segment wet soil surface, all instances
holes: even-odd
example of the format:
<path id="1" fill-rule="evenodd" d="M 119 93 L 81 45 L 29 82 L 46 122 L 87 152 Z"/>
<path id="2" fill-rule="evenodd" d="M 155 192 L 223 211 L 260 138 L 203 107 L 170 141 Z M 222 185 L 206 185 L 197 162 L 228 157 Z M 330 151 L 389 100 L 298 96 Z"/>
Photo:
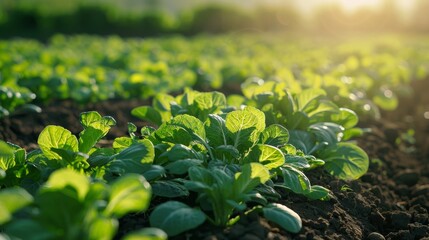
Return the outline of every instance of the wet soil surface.
<path id="1" fill-rule="evenodd" d="M 421 81 L 413 84 L 415 91 L 414 95 L 403 99 L 397 111 L 383 114 L 383 119 L 376 121 L 367 121 L 360 123 L 362 127 L 368 127 L 372 131 L 357 140 L 358 145 L 367 152 L 371 160 L 369 171 L 358 181 L 344 181 L 336 179 L 319 169 L 306 173 L 312 183 L 330 188 L 333 196 L 329 201 L 311 201 L 292 193 L 283 193 L 282 203 L 294 210 L 302 217 L 303 229 L 297 234 L 287 233 L 277 226 L 256 215 L 243 216 L 232 228 L 220 229 L 206 224 L 188 233 L 178 236 L 173 239 L 303 239 L 368 239 L 372 240 L 391 239 L 429 239 L 429 120 L 424 118 L 424 112 L 429 111 L 429 95 L 425 93 L 429 86 L 428 81 Z M 130 115 L 131 109 L 137 106 L 147 105 L 148 101 L 112 101 L 80 106 L 68 101 L 55 102 L 45 106 L 42 114 L 19 115 L 0 120 L 0 138 L 22 146 L 29 150 L 36 148 L 38 134 L 46 125 L 53 124 L 63 126 L 76 134 L 82 130 L 79 121 L 79 113 L 83 111 L 95 110 L 104 115 L 113 116 L 117 121 L 117 126 L 112 129 L 106 139 L 106 144 L 115 137 L 127 135 L 127 122 L 132 122 L 140 126 L 145 124 Z M 143 227 L 146 218 L 144 215 L 134 214 L 121 219 L 119 234 Z M 412 128 L 416 129 L 413 137 L 406 132 Z"/>

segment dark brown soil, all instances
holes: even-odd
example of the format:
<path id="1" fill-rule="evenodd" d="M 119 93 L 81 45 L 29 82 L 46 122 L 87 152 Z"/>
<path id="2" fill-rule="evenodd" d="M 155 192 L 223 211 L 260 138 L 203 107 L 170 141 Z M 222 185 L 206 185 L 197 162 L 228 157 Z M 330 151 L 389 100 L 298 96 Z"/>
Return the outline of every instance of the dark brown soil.
<path id="1" fill-rule="evenodd" d="M 429 239 L 429 151 L 429 120 L 423 118 L 423 113 L 429 110 L 429 95 L 425 94 L 429 86 L 428 81 L 421 81 L 413 84 L 416 91 L 413 96 L 402 99 L 399 110 L 384 114 L 382 120 L 362 122 L 360 126 L 371 128 L 371 132 L 358 139 L 358 143 L 368 154 L 371 160 L 370 169 L 360 180 L 347 182 L 335 179 L 319 169 L 312 171 L 307 174 L 313 184 L 329 187 L 334 195 L 329 201 L 310 201 L 300 196 L 290 193 L 284 193 L 283 203 L 298 213 L 303 221 L 303 228 L 299 234 L 291 234 L 255 215 L 244 217 L 235 225 L 228 229 L 219 229 L 206 224 L 195 230 L 174 239 L 341 239 L 368 239 L 372 240 L 385 239 Z M 50 124 L 62 125 L 76 134 L 82 129 L 79 123 L 79 113 L 83 111 L 95 110 L 104 115 L 113 116 L 117 121 L 117 126 L 112 129 L 106 139 L 111 140 L 116 137 L 127 135 L 127 121 L 135 123 L 141 127 L 143 123 L 130 115 L 130 110 L 134 107 L 147 104 L 147 101 L 116 101 L 112 100 L 83 107 L 68 101 L 57 102 L 45 107 L 42 114 L 19 115 L 0 120 L 0 138 L 22 146 L 29 150 L 37 147 L 37 136 L 44 127 Z M 138 222 L 139 214 L 121 220 L 120 232 L 135 228 L 142 227 Z M 415 128 L 416 134 L 412 137 L 405 134 L 409 128 Z"/>

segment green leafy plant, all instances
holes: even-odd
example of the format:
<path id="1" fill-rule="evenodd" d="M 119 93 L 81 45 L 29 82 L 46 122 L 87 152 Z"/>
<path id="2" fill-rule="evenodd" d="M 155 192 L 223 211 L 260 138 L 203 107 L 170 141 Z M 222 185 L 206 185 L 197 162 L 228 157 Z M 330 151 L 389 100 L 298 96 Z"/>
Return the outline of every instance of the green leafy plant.
<path id="1" fill-rule="evenodd" d="M 23 87 L 15 87 L 15 88 L 0 86 L 0 118 L 8 116 L 12 114 L 16 114 L 30 112 L 34 112 L 39 113 L 41 112 L 41 108 L 29 102 L 33 101 L 36 97 L 36 95 L 27 89 Z"/>
<path id="2" fill-rule="evenodd" d="M 152 106 L 143 106 L 132 109 L 132 115 L 156 125 L 160 126 L 164 122 L 168 121 L 172 118 L 180 114 L 185 114 L 193 116 L 205 122 L 209 114 L 215 114 L 220 113 L 226 106 L 226 98 L 224 94 L 216 91 L 210 92 L 200 92 L 190 89 L 186 89 L 184 93 L 176 97 L 166 94 L 159 94 L 155 96 L 153 101 Z"/>
<path id="3" fill-rule="evenodd" d="M 301 150 L 305 154 L 312 155 L 325 161 L 324 168 L 330 173 L 342 179 L 356 179 L 363 175 L 367 170 L 369 165 L 369 161 L 368 157 L 364 151 L 354 144 L 345 141 L 364 132 L 360 129 L 355 127 L 358 121 L 358 117 L 352 110 L 338 107 L 331 101 L 325 97 L 326 93 L 320 89 L 308 89 L 293 95 L 286 90 L 284 84 L 271 81 L 265 82 L 261 80 L 251 80 L 243 85 L 243 93 L 249 100 L 249 104 L 253 104 L 264 111 L 267 123 L 272 123 L 279 124 L 288 128 L 290 136 L 289 143 Z"/>
<path id="4" fill-rule="evenodd" d="M 14 238 L 73 239 L 81 238 L 88 239 L 113 239 L 118 226 L 118 218 L 130 212 L 143 211 L 148 208 L 151 196 L 151 187 L 141 175 L 130 174 L 120 178 L 108 185 L 101 182 L 91 182 L 88 177 L 70 169 L 61 169 L 52 173 L 45 185 L 39 190 L 33 199 L 26 191 L 20 188 L 11 188 L 0 191 L 0 197 L 4 200 L 0 206 L 10 213 L 20 211 L 19 217 L 13 218 L 7 217 L 2 219 L 6 234 Z"/>

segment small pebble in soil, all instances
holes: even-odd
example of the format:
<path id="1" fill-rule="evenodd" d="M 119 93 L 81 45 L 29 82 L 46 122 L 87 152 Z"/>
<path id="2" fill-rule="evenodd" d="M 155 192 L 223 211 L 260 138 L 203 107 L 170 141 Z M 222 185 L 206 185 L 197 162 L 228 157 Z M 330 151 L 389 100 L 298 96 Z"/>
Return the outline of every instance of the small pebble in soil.
<path id="1" fill-rule="evenodd" d="M 412 206 L 415 205 L 420 205 L 426 207 L 424 208 L 429 208 L 429 202 L 426 196 L 422 195 L 421 195 L 417 197 L 416 197 L 412 199 L 411 199 L 410 203 Z"/>
<path id="2" fill-rule="evenodd" d="M 391 217 L 391 225 L 396 228 L 399 229 L 406 229 L 411 220 L 411 216 L 408 212 L 400 211 L 395 211 L 397 212 L 393 212 L 390 217 Z"/>
<path id="3" fill-rule="evenodd" d="M 386 237 L 386 239 L 395 240 L 412 240 L 413 238 L 409 230 L 400 230 L 400 231 L 389 233 Z"/>
<path id="4" fill-rule="evenodd" d="M 427 237 L 429 233 L 429 226 L 421 224 L 422 223 L 413 223 L 415 224 L 410 224 L 410 228 L 411 232 L 415 239 L 419 239 L 423 237 Z"/>
<path id="5" fill-rule="evenodd" d="M 249 233 L 245 235 L 240 238 L 242 240 L 259 240 L 262 239 L 257 236 L 252 234 L 250 234 Z"/>
<path id="6" fill-rule="evenodd" d="M 429 195 L 429 184 L 424 184 L 426 185 L 421 185 L 416 187 L 412 192 L 412 195 L 415 197 L 422 195 Z"/>
<path id="7" fill-rule="evenodd" d="M 385 218 L 376 208 L 375 211 L 372 211 L 370 216 L 370 220 L 371 224 L 372 224 L 378 228 L 382 227 L 386 219 Z"/>
<path id="8" fill-rule="evenodd" d="M 367 240 L 385 240 L 385 237 L 381 234 L 377 232 L 373 232 L 369 234 L 367 238 Z"/>
<path id="9" fill-rule="evenodd" d="M 428 214 L 415 214 L 413 219 L 414 221 L 419 223 L 426 224 L 428 221 Z"/>
<path id="10" fill-rule="evenodd" d="M 394 179 L 397 184 L 404 184 L 409 186 L 413 186 L 414 185 L 418 182 L 419 178 L 419 174 L 417 171 L 409 170 L 405 170 L 400 172 L 394 176 Z"/>

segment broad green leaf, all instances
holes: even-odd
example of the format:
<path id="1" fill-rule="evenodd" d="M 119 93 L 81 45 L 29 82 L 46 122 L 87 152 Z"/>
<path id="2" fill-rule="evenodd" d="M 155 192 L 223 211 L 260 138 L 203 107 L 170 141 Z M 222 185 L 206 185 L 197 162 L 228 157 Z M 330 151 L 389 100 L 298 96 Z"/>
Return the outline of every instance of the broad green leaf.
<path id="1" fill-rule="evenodd" d="M 339 109 L 337 105 L 331 101 L 329 100 L 323 99 L 319 99 L 321 100 L 317 101 L 318 105 L 317 108 L 310 112 L 306 112 L 310 119 L 310 123 L 314 123 L 318 122 L 323 121 L 325 115 L 333 114 L 338 113 Z"/>
<path id="2" fill-rule="evenodd" d="M 283 228 L 285 230 L 289 232 L 296 233 L 297 233 L 301 230 L 302 226 L 302 222 L 300 216 L 295 212 L 289 208 L 283 205 L 276 203 L 272 203 L 264 207 L 263 210 L 264 217 L 268 220 L 277 224 Z"/>
<path id="3" fill-rule="evenodd" d="M 80 121 L 84 128 L 85 129 L 89 127 L 92 127 L 99 130 L 103 133 L 103 137 L 107 134 L 111 127 L 116 125 L 116 120 L 109 116 L 106 116 L 102 117 L 98 112 L 94 111 L 90 111 L 88 112 L 84 112 L 80 114 Z"/>
<path id="4" fill-rule="evenodd" d="M 88 112 L 84 112 L 80 114 L 80 122 L 85 128 L 91 126 L 95 123 L 100 121 L 102 118 L 102 117 L 98 112 L 94 111 L 90 111 Z"/>
<path id="5" fill-rule="evenodd" d="M 369 164 L 369 160 L 367 154 L 362 149 L 355 145 L 350 143 L 339 143 L 336 145 L 332 146 L 320 153 L 319 157 L 325 161 L 325 169 L 331 174 L 342 179 L 349 180 L 358 179 L 367 172 Z"/>
<path id="6" fill-rule="evenodd" d="M 76 192 L 79 200 L 83 200 L 88 192 L 90 183 L 88 178 L 84 175 L 77 172 L 73 170 L 64 168 L 66 169 L 61 169 L 56 171 L 51 174 L 45 186 L 44 190 L 53 190 L 62 189 L 68 186 L 73 188 Z"/>
<path id="7" fill-rule="evenodd" d="M 250 148 L 258 141 L 259 135 L 262 131 L 264 127 L 265 123 L 265 118 L 258 118 L 258 115 L 254 114 L 251 111 L 239 110 L 227 113 L 226 118 L 225 125 L 228 131 L 227 135 L 230 140 L 231 144 L 240 151 L 243 152 L 247 151 Z"/>
<path id="8" fill-rule="evenodd" d="M 155 154 L 154 151 L 154 147 L 151 141 L 147 140 L 143 140 L 135 143 L 129 147 L 123 150 L 118 154 L 115 156 L 115 160 L 130 160 L 141 163 L 152 163 L 154 159 Z"/>
<path id="9" fill-rule="evenodd" d="M 91 154 L 87 160 L 86 160 L 89 165 L 95 167 L 99 167 L 103 166 L 107 164 L 113 160 L 112 156 L 115 154 L 114 150 L 110 148 L 100 148 L 91 153 Z"/>
<path id="10" fill-rule="evenodd" d="M 216 147 L 214 151 L 215 157 L 222 160 L 227 160 L 231 162 L 237 162 L 241 156 L 240 155 L 240 151 L 239 153 L 238 149 L 231 145 L 221 145 L 217 147 Z"/>
<path id="11" fill-rule="evenodd" d="M 345 130 L 342 126 L 335 123 L 327 122 L 322 122 L 320 123 L 316 123 L 310 126 L 309 127 L 309 132 L 313 133 L 316 138 L 319 142 L 325 142 L 329 144 L 327 145 L 333 145 L 340 141 L 341 141 L 342 133 Z"/>
<path id="12" fill-rule="evenodd" d="M 55 148 L 62 149 L 74 152 L 78 152 L 78 140 L 70 131 L 59 126 L 49 125 L 41 132 L 38 138 L 38 143 L 40 148 L 48 159 L 61 159 L 60 155 L 51 150 L 51 148 Z"/>
<path id="13" fill-rule="evenodd" d="M 22 219 L 13 221 L 5 226 L 5 233 L 10 236 L 15 237 L 11 239 L 34 239 L 38 240 L 53 239 L 62 239 L 58 232 L 55 233 L 39 221 L 31 219 Z"/>
<path id="14" fill-rule="evenodd" d="M 264 183 L 270 179 L 270 174 L 267 168 L 262 165 L 263 164 L 257 163 L 250 163 L 242 165 L 242 171 L 234 175 L 236 180 L 233 184 L 233 190 L 234 188 L 233 194 L 240 195 L 251 191 L 260 184 Z"/>
<path id="15" fill-rule="evenodd" d="M 149 168 L 143 172 L 143 175 L 147 181 L 151 181 L 155 179 L 159 178 L 164 175 L 165 175 L 165 170 L 162 166 L 158 165 L 149 165 Z"/>
<path id="16" fill-rule="evenodd" d="M 52 229 L 62 229 L 57 233 L 61 235 L 60 239 L 77 239 L 82 233 L 82 229 L 81 227 L 85 217 L 85 203 L 83 199 L 79 199 L 75 194 L 76 188 L 71 188 L 67 185 L 62 188 L 52 189 L 54 188 L 45 189 L 36 196 L 36 203 L 39 208 L 40 212 L 38 219 L 43 225 L 48 226 Z"/>
<path id="17" fill-rule="evenodd" d="M 315 141 L 312 135 L 308 132 L 300 130 L 291 130 L 289 131 L 290 135 L 289 143 L 306 154 L 311 154 L 311 152 L 315 146 Z"/>
<path id="18" fill-rule="evenodd" d="M 145 140 L 138 142 L 125 149 L 116 155 L 112 156 L 113 159 L 108 166 L 108 172 L 112 173 L 116 176 L 121 176 L 128 173 L 133 173 L 142 174 L 151 168 L 154 158 L 155 153 L 154 148 L 152 144 L 149 140 Z M 110 177 L 105 176 L 106 179 L 110 179 Z"/>
<path id="19" fill-rule="evenodd" d="M 161 229 L 165 231 L 170 237 L 177 235 L 186 231 L 197 227 L 203 223 L 206 219 L 206 215 L 200 210 L 191 208 L 187 205 L 183 203 L 175 201 L 170 201 L 159 205 L 154 209 L 149 218 L 150 224 L 152 227 L 156 227 Z"/>
<path id="20" fill-rule="evenodd" d="M 140 119 L 144 120 L 156 125 L 160 126 L 162 123 L 162 117 L 160 113 L 155 109 L 149 106 L 143 106 L 139 107 L 132 109 L 131 114 L 136 117 Z"/>
<path id="21" fill-rule="evenodd" d="M 263 88 L 262 85 L 264 85 L 265 81 L 263 79 L 255 77 L 248 79 L 240 85 L 244 96 L 249 99 L 250 99 L 254 98 L 252 97 L 260 93 L 267 92 L 271 90 L 268 86 L 268 88 Z"/>
<path id="22" fill-rule="evenodd" d="M 194 104 L 192 105 L 195 105 L 199 113 L 199 118 L 203 121 L 207 118 L 208 114 L 214 113 L 218 113 L 226 104 L 226 98 L 224 94 L 216 91 L 212 91 L 214 92 L 207 92 L 201 93 L 196 96 L 194 100 Z"/>
<path id="23" fill-rule="evenodd" d="M 276 147 L 280 147 L 288 143 L 289 139 L 289 132 L 287 129 L 280 125 L 276 124 L 272 124 L 263 130 L 261 135 L 260 138 L 260 143 L 270 145 Z"/>
<path id="24" fill-rule="evenodd" d="M 116 180 L 111 186 L 109 200 L 108 204 L 105 209 L 106 216 L 112 216 L 121 217 L 127 213 L 132 212 L 142 211 L 146 210 L 149 205 L 151 197 L 151 187 L 149 183 L 140 175 L 136 174 L 128 174 Z"/>
<path id="25" fill-rule="evenodd" d="M 206 135 L 204 127 L 204 124 L 198 119 L 194 117 L 189 115 L 183 114 L 184 115 L 179 115 L 173 118 L 168 124 L 169 124 L 181 127 L 185 129 L 191 136 L 197 135 L 200 139 L 204 140 L 206 139 Z M 195 138 L 194 136 L 194 140 L 200 140 Z"/>
<path id="26" fill-rule="evenodd" d="M 171 109 L 170 103 L 175 101 L 175 98 L 170 95 L 166 94 L 158 94 L 154 97 L 153 102 L 153 107 L 157 110 L 165 112 L 169 112 Z M 165 121 L 165 119 L 162 120 Z"/>
<path id="27" fill-rule="evenodd" d="M 303 112 L 297 111 L 299 112 L 293 112 L 287 119 L 286 126 L 289 130 L 296 129 L 305 130 L 307 129 L 309 124 L 310 124 L 309 117 Z"/>
<path id="28" fill-rule="evenodd" d="M 14 151 L 13 147 L 12 147 L 8 144 L 5 142 L 1 140 L 0 141 L 0 157 L 8 156 L 13 155 Z"/>
<path id="29" fill-rule="evenodd" d="M 88 239 L 91 240 L 108 240 L 113 239 L 114 236 L 118 227 L 118 222 L 116 219 L 112 218 L 103 217 L 99 217 L 94 220 L 93 220 L 88 228 Z"/>
<path id="30" fill-rule="evenodd" d="M 351 129 L 347 129 L 343 132 L 343 136 L 342 140 L 345 141 L 349 140 L 355 137 L 359 137 L 363 135 L 367 130 L 368 129 L 356 128 L 349 128 Z"/>
<path id="31" fill-rule="evenodd" d="M 185 186 L 175 181 L 163 180 L 165 181 L 157 181 L 151 184 L 152 188 L 153 194 L 158 196 L 170 198 L 183 197 L 189 196 L 189 192 Z"/>
<path id="32" fill-rule="evenodd" d="M 6 170 L 15 166 L 16 165 L 15 161 L 14 150 L 10 145 L 5 142 L 0 140 L 0 169 Z"/>
<path id="33" fill-rule="evenodd" d="M 228 106 L 232 106 L 238 108 L 242 105 L 243 105 L 246 99 L 241 95 L 235 94 L 230 94 L 232 95 L 228 95 L 227 100 L 227 104 Z"/>
<path id="34" fill-rule="evenodd" d="M 177 160 L 173 162 L 166 165 L 165 168 L 170 174 L 177 174 L 179 175 L 187 173 L 189 168 L 193 166 L 199 166 L 203 164 L 203 161 L 199 159 L 180 159 L 182 160 Z"/>
<path id="35" fill-rule="evenodd" d="M 144 126 L 143 128 L 142 126 L 140 133 L 141 131 L 141 135 L 144 137 L 147 137 L 152 135 L 152 133 L 156 131 L 156 129 L 150 126 Z"/>
<path id="36" fill-rule="evenodd" d="M 193 104 L 196 97 L 201 94 L 200 92 L 193 90 L 189 88 L 185 88 L 183 94 L 176 97 L 176 102 L 180 103 L 182 106 L 187 107 Z"/>
<path id="37" fill-rule="evenodd" d="M 229 191 L 231 191 L 231 187 L 234 181 L 234 173 L 233 173 L 226 168 L 224 167 L 218 168 L 220 167 L 212 167 L 208 169 L 213 178 L 214 182 L 214 187 L 217 188 L 223 189 L 223 193 L 221 194 L 226 195 L 230 194 Z"/>
<path id="38" fill-rule="evenodd" d="M 131 232 L 124 236 L 125 237 L 121 240 L 166 240 L 168 239 L 168 235 L 163 231 L 161 229 L 155 228 L 144 228 L 139 230 Z"/>
<path id="39" fill-rule="evenodd" d="M 303 172 L 290 166 L 283 166 L 285 167 L 281 168 L 284 185 L 285 187 L 298 194 L 304 194 L 309 192 L 311 188 L 311 185 L 309 180 Z"/>
<path id="40" fill-rule="evenodd" d="M 325 91 L 321 89 L 306 89 L 299 93 L 299 94 L 295 95 L 295 100 L 297 104 L 298 110 L 307 113 L 309 113 L 313 111 L 318 107 L 319 103 L 318 103 L 320 98 L 326 95 Z"/>
<path id="41" fill-rule="evenodd" d="M 93 126 L 88 126 L 78 135 L 80 135 L 79 140 L 79 151 L 83 153 L 88 153 L 95 145 L 101 138 L 105 136 L 104 132 L 102 130 L 91 127 Z"/>
<path id="42" fill-rule="evenodd" d="M 185 183 L 185 186 L 190 190 L 199 192 L 205 189 L 209 189 L 215 182 L 215 180 L 209 170 L 205 168 L 199 167 L 193 166 L 195 167 L 191 167 L 188 171 L 189 177 L 191 181 Z"/>
<path id="43" fill-rule="evenodd" d="M 299 150 L 295 149 L 297 148 L 291 144 L 289 144 L 289 143 L 285 145 L 279 148 L 281 149 L 284 154 L 293 155 L 297 155 L 299 151 Z"/>
<path id="44" fill-rule="evenodd" d="M 202 158 L 201 154 L 196 152 L 195 150 L 184 145 L 180 144 L 175 144 L 171 149 L 165 152 L 158 157 L 163 158 L 167 158 L 169 162 L 170 161 L 173 161 L 185 159 L 198 159 Z"/>
<path id="45" fill-rule="evenodd" d="M 244 162 L 258 162 L 265 166 L 268 170 L 270 170 L 279 167 L 283 165 L 285 161 L 285 157 L 281 151 L 277 148 L 269 145 L 263 144 L 259 144 L 255 146 L 254 146 L 244 160 Z"/>
<path id="46" fill-rule="evenodd" d="M 10 220 L 14 212 L 28 205 L 33 202 L 33 197 L 25 190 L 19 187 L 13 187 L 11 188 L 4 189 L 0 191 L 0 225 Z"/>
<path id="47" fill-rule="evenodd" d="M 285 154 L 285 164 L 286 164 L 300 170 L 310 168 L 310 165 L 306 157 L 304 156 L 295 155 L 291 155 L 287 154 L 286 156 Z"/>
<path id="48" fill-rule="evenodd" d="M 136 125 L 133 123 L 129 122 L 127 123 L 128 133 L 132 136 L 134 136 L 138 129 Z"/>
<path id="49" fill-rule="evenodd" d="M 278 82 L 274 81 L 265 81 L 261 79 L 257 78 L 252 78 L 243 83 L 242 85 L 242 89 L 243 95 L 250 99 L 255 98 L 262 95 L 268 95 L 266 94 L 273 95 L 277 95 L 276 97 L 280 98 L 284 96 L 284 91 L 281 91 L 285 88 L 285 84 L 283 83 Z"/>
<path id="50" fill-rule="evenodd" d="M 255 116 L 258 120 L 257 124 L 256 125 L 256 129 L 259 131 L 257 132 L 262 132 L 265 128 L 266 127 L 265 122 L 265 114 L 260 110 L 254 107 L 250 106 L 246 106 L 243 110 L 244 112 L 248 112 Z"/>
<path id="51" fill-rule="evenodd" d="M 92 203 L 100 201 L 100 199 L 106 199 L 108 195 L 109 186 L 104 182 L 99 181 L 95 182 L 92 182 L 90 186 L 90 188 L 85 198 L 85 202 L 90 203 Z"/>
<path id="52" fill-rule="evenodd" d="M 353 111 L 349 109 L 345 108 L 339 108 L 340 112 L 336 114 L 332 114 L 331 117 L 331 121 L 335 123 L 339 124 L 346 129 L 350 129 L 354 127 L 358 122 L 359 120 L 357 114 Z"/>
<path id="53" fill-rule="evenodd" d="M 162 141 L 178 144 L 182 144 L 188 146 L 192 140 L 192 137 L 190 133 L 184 128 L 179 126 L 173 125 L 171 125 L 164 123 L 154 132 L 156 138 Z"/>
<path id="54" fill-rule="evenodd" d="M 384 88 L 383 87 L 373 98 L 373 102 L 382 109 L 384 110 L 391 111 L 395 110 L 397 108 L 399 101 L 395 93 L 388 89 Z"/>
<path id="55" fill-rule="evenodd" d="M 285 90 L 284 89 L 285 96 L 281 98 L 279 98 L 278 105 L 277 103 L 278 108 L 282 115 L 286 117 L 290 117 L 294 111 L 298 111 L 297 110 L 296 104 L 293 98 L 292 94 Z"/>
<path id="56" fill-rule="evenodd" d="M 51 148 L 52 152 L 56 153 L 60 156 L 62 160 L 63 166 L 68 165 L 66 166 L 71 166 L 76 169 L 86 168 L 90 165 L 84 161 L 87 155 L 82 154 L 82 155 L 77 152 L 72 151 L 59 148 Z"/>
<path id="57" fill-rule="evenodd" d="M 225 124 L 225 120 L 221 117 L 219 115 L 209 114 L 207 119 L 205 123 L 205 130 L 209 144 L 210 146 L 215 147 L 222 145 L 226 145 L 227 143 L 227 130 Z"/>
<path id="58" fill-rule="evenodd" d="M 132 145 L 134 141 L 129 137 L 117 137 L 119 138 L 115 138 L 114 143 L 113 141 L 112 147 L 117 151 L 121 151 L 127 148 Z"/>
<path id="59" fill-rule="evenodd" d="M 328 200 L 329 198 L 329 193 L 330 193 L 329 189 L 323 187 L 318 185 L 312 185 L 311 188 L 310 192 L 304 194 L 308 199 L 313 200 Z"/>

